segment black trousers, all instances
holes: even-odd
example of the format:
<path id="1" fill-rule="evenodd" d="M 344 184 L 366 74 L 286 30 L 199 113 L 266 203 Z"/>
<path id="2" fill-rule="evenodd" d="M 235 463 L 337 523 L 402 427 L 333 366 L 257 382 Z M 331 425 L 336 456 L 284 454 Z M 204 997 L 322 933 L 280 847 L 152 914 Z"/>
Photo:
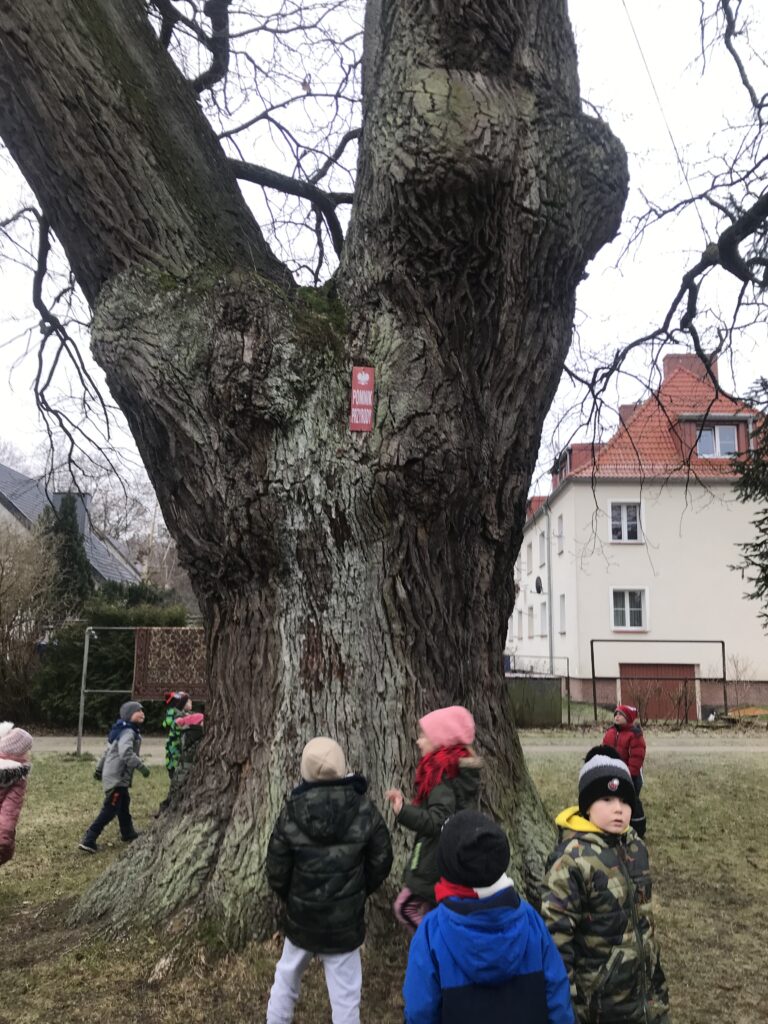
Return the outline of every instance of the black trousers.
<path id="1" fill-rule="evenodd" d="M 133 839 L 136 835 L 130 810 L 130 793 L 128 787 L 115 787 L 106 793 L 104 803 L 101 810 L 86 832 L 84 841 L 94 842 L 103 830 L 113 819 L 117 817 L 122 839 L 127 840 Z"/>

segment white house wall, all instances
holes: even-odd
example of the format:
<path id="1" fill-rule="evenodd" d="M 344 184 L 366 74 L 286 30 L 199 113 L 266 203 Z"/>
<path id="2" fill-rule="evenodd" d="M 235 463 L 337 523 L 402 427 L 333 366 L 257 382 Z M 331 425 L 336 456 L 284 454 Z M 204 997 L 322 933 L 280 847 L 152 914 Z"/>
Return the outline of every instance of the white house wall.
<path id="1" fill-rule="evenodd" d="M 526 564 L 517 570 L 520 586 L 516 608 L 510 621 L 507 649 L 518 661 L 531 660 L 539 670 L 548 668 L 549 638 L 540 631 L 539 608 L 543 599 L 553 598 L 553 648 L 556 672 L 563 673 L 567 656 L 572 677 L 591 677 L 590 639 L 621 639 L 627 643 L 596 645 L 596 675 L 616 678 L 620 662 L 693 663 L 702 675 L 721 675 L 721 651 L 715 643 L 657 644 L 631 643 L 633 639 L 725 640 L 729 675 L 768 680 L 768 640 L 758 620 L 759 605 L 744 596 L 749 587 L 739 571 L 729 568 L 740 561 L 739 544 L 751 538 L 755 507 L 736 501 L 731 484 L 713 482 L 706 489 L 694 482 L 668 481 L 664 486 L 607 480 L 577 480 L 567 481 L 551 499 L 551 573 L 538 560 L 538 534 L 546 530 L 547 518 L 542 508 L 526 529 L 522 551 L 523 564 L 528 543 L 533 542 L 534 564 L 530 573 Z M 611 599 L 612 589 L 642 589 L 646 596 L 646 623 L 641 631 L 614 630 Z M 641 504 L 642 543 L 611 541 L 610 507 L 612 502 Z M 559 595 L 566 594 L 566 632 L 559 633 Z M 565 539 L 563 554 L 558 554 L 557 520 L 563 515 Z M 527 608 L 534 606 L 535 638 L 527 636 Z M 523 608 L 523 639 L 517 637 L 517 609 Z M 535 595 L 534 579 L 540 575 L 546 594 Z"/>

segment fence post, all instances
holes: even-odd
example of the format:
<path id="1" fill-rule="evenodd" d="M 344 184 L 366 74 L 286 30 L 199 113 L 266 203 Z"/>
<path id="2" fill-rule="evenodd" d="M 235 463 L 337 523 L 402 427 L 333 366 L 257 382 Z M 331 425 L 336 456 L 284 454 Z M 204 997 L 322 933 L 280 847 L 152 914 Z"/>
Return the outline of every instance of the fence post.
<path id="1" fill-rule="evenodd" d="M 571 726 L 571 685 L 570 670 L 568 666 L 566 680 L 567 711 L 567 722 L 568 726 Z"/>
<path id="2" fill-rule="evenodd" d="M 725 653 L 725 642 L 721 640 L 722 666 L 723 694 L 724 702 L 724 714 L 728 716 L 729 710 L 728 705 L 727 682 L 726 651 Z"/>
<path id="3" fill-rule="evenodd" d="M 79 707 L 78 726 L 76 755 L 81 757 L 84 717 L 85 695 L 86 690 L 87 670 L 89 648 L 90 638 L 92 630 L 90 626 L 85 629 L 83 660 L 81 678 L 80 700 Z"/>

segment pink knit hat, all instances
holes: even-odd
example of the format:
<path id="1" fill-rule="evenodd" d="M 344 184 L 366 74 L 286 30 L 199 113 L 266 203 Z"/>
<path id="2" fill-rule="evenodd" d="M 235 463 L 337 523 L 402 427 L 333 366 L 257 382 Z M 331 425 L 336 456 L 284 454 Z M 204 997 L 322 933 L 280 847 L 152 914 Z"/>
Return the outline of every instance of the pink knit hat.
<path id="1" fill-rule="evenodd" d="M 438 709 L 426 715 L 419 720 L 419 725 L 426 738 L 436 747 L 449 747 L 459 745 L 469 746 L 474 742 L 475 734 L 475 724 L 472 714 L 462 706 L 451 706 L 444 708 Z"/>
<path id="2" fill-rule="evenodd" d="M 1 722 L 0 727 L 0 756 L 17 757 L 25 755 L 31 749 L 33 741 L 31 734 L 20 728 L 15 728 L 11 722 Z"/>

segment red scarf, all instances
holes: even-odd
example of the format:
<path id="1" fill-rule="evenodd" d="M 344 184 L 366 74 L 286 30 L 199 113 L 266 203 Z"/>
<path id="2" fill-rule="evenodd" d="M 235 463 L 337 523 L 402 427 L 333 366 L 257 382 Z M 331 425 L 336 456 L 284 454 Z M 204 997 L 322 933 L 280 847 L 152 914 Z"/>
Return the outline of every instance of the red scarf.
<path id="1" fill-rule="evenodd" d="M 419 805 L 425 801 L 433 789 L 445 778 L 452 779 L 459 774 L 459 763 L 462 758 L 471 757 L 471 752 L 463 744 L 450 747 L 441 747 L 422 757 L 418 763 L 415 774 L 416 794 L 413 800 L 413 805 Z"/>
<path id="2" fill-rule="evenodd" d="M 435 898 L 438 903 L 447 898 L 455 897 L 460 898 L 471 898 L 478 899 L 478 894 L 474 889 L 457 883 L 453 883 L 442 877 L 434 886 Z"/>

